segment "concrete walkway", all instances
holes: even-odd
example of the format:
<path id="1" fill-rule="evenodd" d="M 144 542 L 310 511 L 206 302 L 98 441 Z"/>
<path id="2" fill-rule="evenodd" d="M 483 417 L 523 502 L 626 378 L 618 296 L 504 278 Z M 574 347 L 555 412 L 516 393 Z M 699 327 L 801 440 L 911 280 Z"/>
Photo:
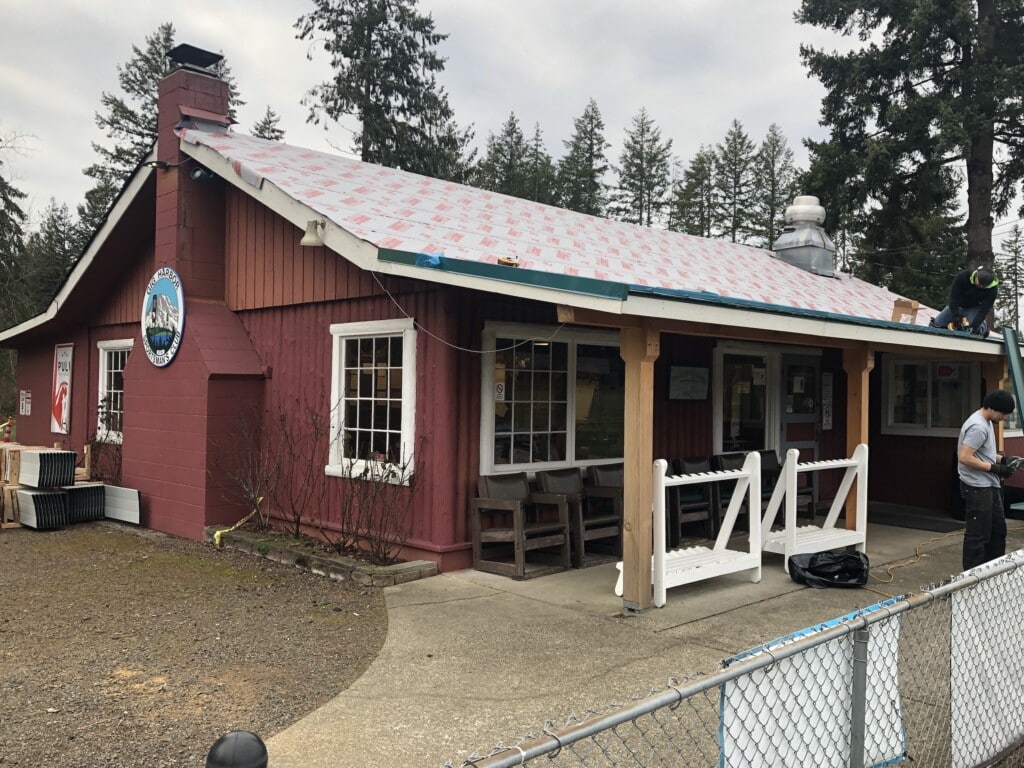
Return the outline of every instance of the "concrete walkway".
<path id="1" fill-rule="evenodd" d="M 670 590 L 666 607 L 626 616 L 612 590 L 618 573 L 611 564 L 521 582 L 470 570 L 446 574 L 386 589 L 389 631 L 381 654 L 359 680 L 327 704 L 267 741 L 271 768 L 427 768 L 459 763 L 474 751 L 486 754 L 496 743 L 513 744 L 526 733 L 540 734 L 546 719 L 562 724 L 568 714 L 627 700 L 631 694 L 664 687 L 669 677 L 685 678 L 719 669 L 723 658 L 779 636 L 873 604 L 887 596 L 915 591 L 960 571 L 962 533 L 944 534 L 870 524 L 867 539 L 873 578 L 868 589 L 813 590 L 794 583 L 783 570 L 781 556 L 766 554 L 761 583 L 753 584 L 741 573 Z M 1010 550 L 1024 546 L 1021 521 L 1011 521 Z M 891 571 L 892 584 L 885 565 L 905 561 L 920 553 L 918 562 Z"/>

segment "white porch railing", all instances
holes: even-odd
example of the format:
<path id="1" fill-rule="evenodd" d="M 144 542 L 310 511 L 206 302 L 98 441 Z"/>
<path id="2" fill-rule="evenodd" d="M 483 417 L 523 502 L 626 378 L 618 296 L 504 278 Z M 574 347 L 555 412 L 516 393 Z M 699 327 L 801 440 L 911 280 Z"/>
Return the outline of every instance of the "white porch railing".
<path id="1" fill-rule="evenodd" d="M 793 448 L 788 451 L 779 480 L 765 510 L 761 525 L 761 538 L 764 550 L 784 555 L 784 567 L 787 573 L 790 555 L 825 551 L 853 545 L 860 553 L 865 551 L 866 542 L 868 445 L 859 443 L 851 458 L 799 463 L 799 451 Z M 797 525 L 797 482 L 799 474 L 824 470 L 845 468 L 844 476 L 824 522 L 820 527 L 813 524 Z M 852 530 L 836 527 L 839 514 L 843 510 L 854 480 L 857 480 L 856 499 L 856 527 Z M 784 527 L 776 532 L 772 529 L 784 502 Z"/>
<path id="2" fill-rule="evenodd" d="M 761 529 L 759 521 L 761 491 L 760 468 L 760 455 L 755 451 L 748 453 L 742 469 L 715 471 L 673 476 L 666 476 L 668 462 L 663 459 L 655 460 L 653 470 L 653 545 L 652 568 L 653 602 L 656 607 L 663 607 L 667 599 L 667 589 L 743 570 L 749 570 L 751 582 L 759 582 L 761 577 Z M 737 480 L 725 517 L 722 521 L 713 547 L 695 546 L 666 552 L 667 526 L 665 501 L 667 488 L 723 481 Z M 745 503 L 750 527 L 747 551 L 727 548 L 738 516 Z M 620 597 L 623 592 L 622 562 L 614 593 Z"/>

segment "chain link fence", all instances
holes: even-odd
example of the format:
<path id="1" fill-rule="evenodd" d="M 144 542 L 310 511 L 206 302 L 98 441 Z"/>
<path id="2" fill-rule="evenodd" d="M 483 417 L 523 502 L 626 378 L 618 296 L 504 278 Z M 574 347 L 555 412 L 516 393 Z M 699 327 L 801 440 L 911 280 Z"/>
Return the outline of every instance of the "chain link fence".
<path id="1" fill-rule="evenodd" d="M 456 765 L 489 768 L 522 765 L 539 758 L 553 766 L 715 766 L 719 768 L 773 768 L 777 766 L 853 767 L 894 765 L 910 761 L 917 768 L 1023 765 L 1024 753 L 1024 549 L 915 595 L 889 600 L 755 648 L 724 661 L 721 671 L 683 681 L 670 680 L 666 687 L 598 711 L 569 716 L 563 723 L 546 722 L 540 734 L 528 734 L 512 746 L 499 744 L 487 754 L 476 754 Z"/>

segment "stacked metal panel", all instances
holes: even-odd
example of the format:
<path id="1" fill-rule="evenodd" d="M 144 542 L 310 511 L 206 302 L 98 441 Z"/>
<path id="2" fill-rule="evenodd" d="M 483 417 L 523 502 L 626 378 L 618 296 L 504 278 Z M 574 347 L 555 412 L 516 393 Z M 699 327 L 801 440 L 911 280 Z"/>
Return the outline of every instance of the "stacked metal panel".
<path id="1" fill-rule="evenodd" d="M 77 454 L 73 451 L 45 450 L 36 450 L 32 451 L 22 451 L 20 458 L 21 463 L 18 481 L 21 485 L 37 488 L 55 488 L 74 484 L 74 474 L 77 458 Z"/>
<path id="2" fill-rule="evenodd" d="M 95 521 L 104 519 L 105 513 L 105 486 L 101 483 L 82 483 L 73 485 L 64 486 L 61 490 L 66 494 L 66 501 L 69 523 L 74 523 Z"/>
<path id="3" fill-rule="evenodd" d="M 39 529 L 56 529 L 69 524 L 69 518 L 66 502 L 66 494 L 61 489 L 40 489 L 20 488 L 17 492 L 20 522 L 24 526 Z"/>

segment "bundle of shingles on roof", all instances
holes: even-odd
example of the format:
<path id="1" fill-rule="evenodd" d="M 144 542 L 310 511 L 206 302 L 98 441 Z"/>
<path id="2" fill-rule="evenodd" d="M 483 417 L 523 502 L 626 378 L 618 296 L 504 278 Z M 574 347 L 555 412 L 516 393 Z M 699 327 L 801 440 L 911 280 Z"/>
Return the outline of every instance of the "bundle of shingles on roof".
<path id="1" fill-rule="evenodd" d="M 12 451 L 5 451 L 5 478 L 10 484 L 4 487 L 12 493 L 5 493 L 5 504 L 17 505 L 17 520 L 24 526 L 39 529 L 56 529 L 75 523 L 104 519 L 104 485 L 100 483 L 75 483 L 76 452 L 71 451 L 28 448 L 17 451 L 17 458 L 11 461 Z"/>

